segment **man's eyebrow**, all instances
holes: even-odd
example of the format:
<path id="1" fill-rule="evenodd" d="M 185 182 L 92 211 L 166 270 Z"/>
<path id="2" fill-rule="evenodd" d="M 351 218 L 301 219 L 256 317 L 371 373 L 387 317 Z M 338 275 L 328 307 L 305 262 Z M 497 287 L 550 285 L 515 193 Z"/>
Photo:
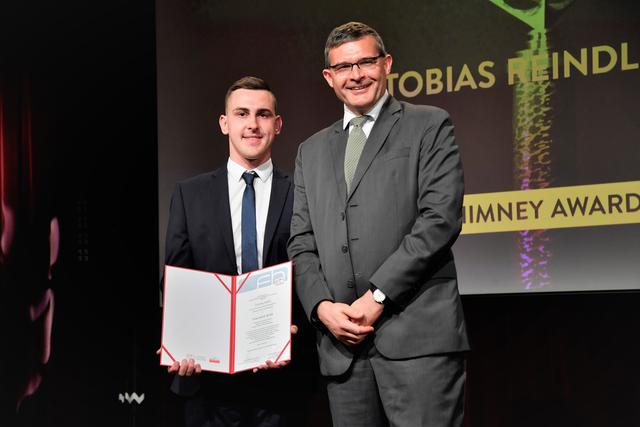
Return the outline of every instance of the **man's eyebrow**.
<path id="1" fill-rule="evenodd" d="M 262 108 L 264 109 L 259 109 L 258 108 L 257 113 L 260 114 L 268 113 L 272 115 L 274 114 L 273 111 L 267 108 Z"/>
<path id="2" fill-rule="evenodd" d="M 248 112 L 249 110 L 248 108 L 242 107 L 237 107 L 232 110 L 232 111 L 237 112 Z"/>

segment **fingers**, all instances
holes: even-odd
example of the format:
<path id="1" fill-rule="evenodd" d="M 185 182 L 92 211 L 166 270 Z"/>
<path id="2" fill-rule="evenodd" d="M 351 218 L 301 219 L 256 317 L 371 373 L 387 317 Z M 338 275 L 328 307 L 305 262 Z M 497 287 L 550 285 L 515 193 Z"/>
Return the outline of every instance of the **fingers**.
<path id="1" fill-rule="evenodd" d="M 269 360 L 264 364 L 257 367 L 253 369 L 253 373 L 263 370 L 275 369 L 279 369 L 284 367 L 288 365 L 290 362 L 289 360 L 276 362 L 275 363 Z"/>
<path id="2" fill-rule="evenodd" d="M 183 359 L 180 363 L 180 367 L 178 373 L 181 376 L 185 376 L 187 372 L 188 368 L 189 362 L 187 359 Z"/>
<path id="3" fill-rule="evenodd" d="M 362 342 L 366 337 L 366 335 L 361 335 L 359 336 L 354 336 L 344 337 L 340 340 L 349 347 L 353 347 L 356 346 Z"/>
<path id="4" fill-rule="evenodd" d="M 339 321 L 334 329 L 332 329 L 332 333 L 340 340 L 348 340 L 361 341 L 367 335 L 375 329 L 371 326 L 359 325 L 347 319 L 343 319 Z"/>
<path id="5" fill-rule="evenodd" d="M 350 347 L 354 347 L 358 345 L 362 342 L 363 339 L 357 340 L 348 340 L 350 339 L 343 341 L 343 343 Z"/>
<path id="6" fill-rule="evenodd" d="M 195 363 L 194 359 L 184 359 L 180 362 L 176 361 L 173 365 L 169 367 L 168 372 L 173 373 L 177 372 L 181 376 L 190 376 L 194 374 L 200 374 L 202 371 L 201 365 Z"/>
<path id="7" fill-rule="evenodd" d="M 340 328 L 347 333 L 355 336 L 366 335 L 373 332 L 374 328 L 369 325 L 360 325 L 349 320 L 343 320 L 340 324 Z"/>
<path id="8" fill-rule="evenodd" d="M 360 321 L 365 319 L 364 314 L 359 310 L 347 305 L 341 304 L 339 308 L 341 316 L 337 317 L 337 320 L 341 329 L 357 335 L 370 333 L 374 329 L 369 325 L 361 325 Z"/>
<path id="9" fill-rule="evenodd" d="M 342 337 L 341 341 L 346 344 L 350 346 L 355 346 L 363 342 L 368 335 L 368 333 L 364 333 L 360 334 L 346 334 Z M 373 328 L 370 329 L 373 330 Z"/>
<path id="10" fill-rule="evenodd" d="M 181 361 L 175 361 L 170 367 L 169 365 L 167 369 L 168 373 L 177 373 L 181 376 L 190 376 L 194 374 L 200 374 L 202 371 L 201 365 L 196 363 L 194 359 L 184 359 Z M 156 354 L 161 355 L 162 347 L 156 351 Z"/>
<path id="11" fill-rule="evenodd" d="M 273 362 L 267 359 L 266 364 L 269 369 L 274 369 L 279 367 Z"/>
<path id="12" fill-rule="evenodd" d="M 290 333 L 293 335 L 297 334 L 298 330 L 298 327 L 295 325 L 291 325 L 290 329 Z"/>
<path id="13" fill-rule="evenodd" d="M 345 305 L 343 308 L 343 313 L 350 318 L 356 320 L 360 320 L 364 318 L 364 313 L 361 311 L 350 306 Z"/>
<path id="14" fill-rule="evenodd" d="M 189 367 L 187 371 L 187 376 L 190 376 L 194 374 L 199 374 L 203 371 L 200 364 L 196 364 L 194 360 L 190 360 Z"/>
<path id="15" fill-rule="evenodd" d="M 335 335 L 338 340 L 349 346 L 354 346 L 359 344 L 365 339 L 367 335 L 374 331 L 374 328 L 371 326 L 359 325 L 348 320 L 341 321 L 339 329 Z"/>
<path id="16" fill-rule="evenodd" d="M 339 336 L 336 337 L 340 340 L 344 342 L 354 343 L 356 344 L 360 342 L 366 338 L 366 334 L 358 335 L 346 332 L 342 332 Z"/>
<path id="17" fill-rule="evenodd" d="M 369 333 L 373 331 L 373 328 L 369 327 L 362 327 L 362 329 L 358 330 L 358 334 L 347 330 L 341 330 L 334 334 L 338 340 L 344 343 L 352 346 L 361 343 L 366 337 Z"/>

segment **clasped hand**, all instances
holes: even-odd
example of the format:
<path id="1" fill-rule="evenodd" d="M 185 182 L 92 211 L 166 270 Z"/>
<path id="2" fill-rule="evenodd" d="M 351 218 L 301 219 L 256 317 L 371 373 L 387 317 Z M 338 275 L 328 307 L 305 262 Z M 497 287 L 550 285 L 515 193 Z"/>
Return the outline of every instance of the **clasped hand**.
<path id="1" fill-rule="evenodd" d="M 376 322 L 382 313 L 384 307 L 373 299 L 372 292 L 369 290 L 350 305 L 328 301 L 324 301 L 319 304 L 316 312 L 319 319 L 339 341 L 349 346 L 354 346 L 362 342 L 374 329 L 372 325 Z"/>

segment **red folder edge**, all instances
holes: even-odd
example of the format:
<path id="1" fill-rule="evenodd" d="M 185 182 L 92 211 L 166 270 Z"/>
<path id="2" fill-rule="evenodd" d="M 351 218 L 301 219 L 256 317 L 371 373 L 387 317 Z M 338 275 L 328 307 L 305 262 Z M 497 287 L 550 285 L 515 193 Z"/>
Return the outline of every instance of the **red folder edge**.
<path id="1" fill-rule="evenodd" d="M 165 352 L 174 363 L 176 360 L 169 351 L 164 344 L 164 322 L 166 303 L 166 298 L 167 290 L 166 286 L 167 268 L 168 267 L 184 269 L 189 270 L 202 271 L 183 267 L 166 265 L 165 263 L 163 278 L 163 290 L 162 317 L 161 344 L 160 349 Z M 231 347 L 230 354 L 235 354 L 235 338 L 234 340 L 235 332 L 235 295 L 221 279 L 217 273 L 209 273 L 214 275 L 219 282 L 232 296 L 232 322 L 231 324 L 233 333 L 231 336 Z M 234 363 L 233 359 L 230 359 L 230 373 L 233 373 Z M 231 276 L 232 280 L 232 287 L 235 288 L 236 278 L 235 276 Z M 162 358 L 160 353 L 161 366 L 171 366 L 170 364 L 164 365 L 162 363 Z M 216 373 L 220 371 L 212 371 Z"/>
<path id="2" fill-rule="evenodd" d="M 220 283 L 221 284 L 222 284 L 229 293 L 233 295 L 232 290 L 228 288 L 228 286 L 222 281 L 217 273 L 212 273 Z M 235 276 L 231 276 L 232 280 L 232 287 L 235 282 Z"/>
<path id="3" fill-rule="evenodd" d="M 232 278 L 231 300 L 230 317 L 230 340 L 229 369 L 229 373 L 232 374 L 235 372 L 235 345 L 236 323 L 236 289 L 237 283 L 236 278 L 234 275 Z"/>
<path id="4" fill-rule="evenodd" d="M 166 283 L 167 265 L 164 266 L 163 283 L 163 290 L 162 313 L 162 320 L 161 340 L 161 344 L 160 349 L 166 353 L 174 362 L 175 360 L 169 352 L 164 345 L 164 324 L 166 301 Z M 160 363 L 162 366 L 162 358 L 162 354 L 160 354 Z M 164 366 L 170 366 L 168 365 L 163 365 Z"/>
<path id="5" fill-rule="evenodd" d="M 276 359 L 275 358 L 274 363 L 277 363 L 282 355 L 286 349 L 290 344 L 291 343 L 291 339 L 289 339 L 283 348 L 280 352 Z"/>

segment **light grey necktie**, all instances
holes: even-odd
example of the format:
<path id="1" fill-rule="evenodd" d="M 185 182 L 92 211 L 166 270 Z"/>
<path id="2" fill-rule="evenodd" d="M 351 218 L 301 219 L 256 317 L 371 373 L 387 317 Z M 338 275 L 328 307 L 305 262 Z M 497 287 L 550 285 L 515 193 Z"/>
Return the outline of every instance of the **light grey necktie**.
<path id="1" fill-rule="evenodd" d="M 347 194 L 350 194 L 351 185 L 359 160 L 367 139 L 367 137 L 362 128 L 364 124 L 370 117 L 365 115 L 352 118 L 350 123 L 353 127 L 349 135 L 347 142 L 345 154 L 344 169 L 345 178 L 347 189 Z"/>

